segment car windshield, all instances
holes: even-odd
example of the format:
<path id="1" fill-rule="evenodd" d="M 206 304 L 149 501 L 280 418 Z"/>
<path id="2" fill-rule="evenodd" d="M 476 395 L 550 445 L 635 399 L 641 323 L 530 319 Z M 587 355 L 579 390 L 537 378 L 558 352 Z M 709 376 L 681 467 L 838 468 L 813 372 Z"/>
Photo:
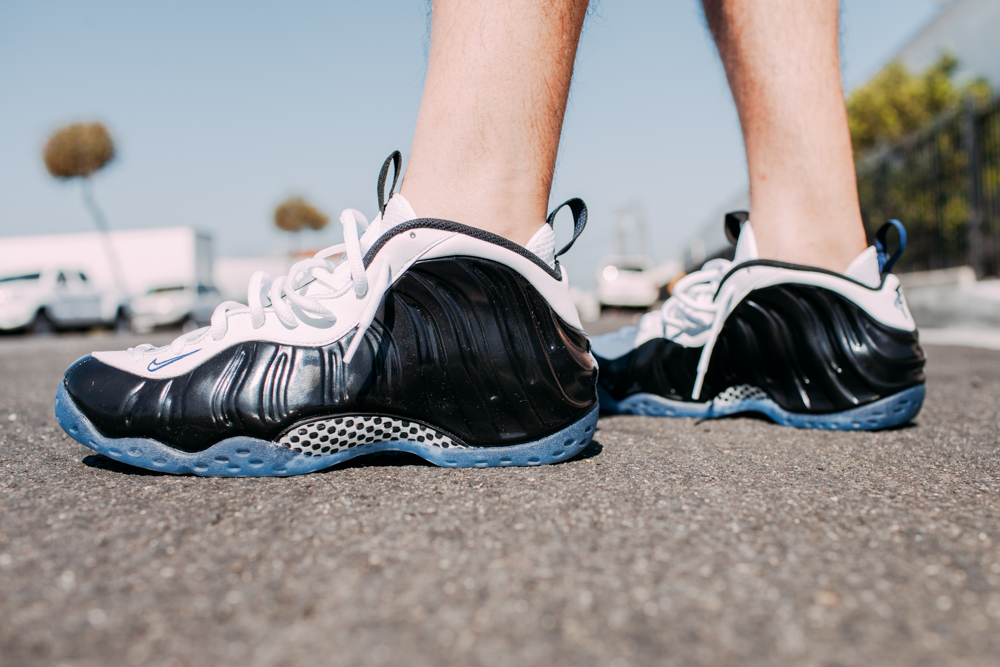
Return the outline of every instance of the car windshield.
<path id="1" fill-rule="evenodd" d="M 0 278 L 0 283 L 8 283 L 18 281 L 30 281 L 39 280 L 41 276 L 38 272 L 33 274 L 28 274 L 24 275 Z"/>
<path id="2" fill-rule="evenodd" d="M 155 288 L 148 291 L 148 295 L 157 295 L 184 291 L 186 288 L 182 286 L 173 286 L 171 287 L 165 287 Z"/>

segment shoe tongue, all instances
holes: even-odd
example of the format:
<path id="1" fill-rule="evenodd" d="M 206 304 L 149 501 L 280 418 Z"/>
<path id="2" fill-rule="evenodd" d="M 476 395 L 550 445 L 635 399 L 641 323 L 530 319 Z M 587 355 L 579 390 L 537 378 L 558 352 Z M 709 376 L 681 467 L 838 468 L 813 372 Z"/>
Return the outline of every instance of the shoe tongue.
<path id="1" fill-rule="evenodd" d="M 546 223 L 540 227 L 529 241 L 524 247 L 529 251 L 533 253 L 551 268 L 555 269 L 555 259 L 554 255 L 555 245 L 555 236 L 554 231 L 550 225 Z"/>
<path id="2" fill-rule="evenodd" d="M 735 251 L 733 263 L 738 264 L 748 261 L 758 259 L 759 256 L 754 234 L 750 221 L 748 221 L 742 224 Z"/>
<path id="3" fill-rule="evenodd" d="M 855 280 L 871 287 L 878 287 L 881 283 L 881 276 L 876 247 L 870 246 L 857 256 L 851 263 L 844 272 L 844 276 Z"/>
<path id="4" fill-rule="evenodd" d="M 397 193 L 389 198 L 389 202 L 385 206 L 385 212 L 382 216 L 382 233 L 385 233 L 400 223 L 412 220 L 418 216 L 413 208 L 403 195 Z"/>
<path id="5" fill-rule="evenodd" d="M 387 203 L 384 214 L 375 218 L 360 238 L 362 250 L 367 251 L 377 239 L 393 227 L 418 217 L 406 199 L 401 194 L 395 193 Z"/>
<path id="6" fill-rule="evenodd" d="M 406 199 L 401 194 L 396 193 L 388 200 L 382 219 L 381 232 L 384 233 L 393 227 L 404 222 L 414 219 L 418 217 Z"/>

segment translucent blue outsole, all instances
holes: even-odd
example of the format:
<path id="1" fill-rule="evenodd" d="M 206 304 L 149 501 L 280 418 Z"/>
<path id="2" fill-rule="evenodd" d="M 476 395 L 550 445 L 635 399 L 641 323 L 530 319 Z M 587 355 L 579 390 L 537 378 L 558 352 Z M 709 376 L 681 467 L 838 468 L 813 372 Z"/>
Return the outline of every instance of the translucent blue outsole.
<path id="1" fill-rule="evenodd" d="M 727 402 L 713 401 L 697 403 L 670 400 L 653 394 L 636 394 L 619 402 L 615 401 L 601 388 L 599 392 L 601 411 L 614 414 L 627 414 L 666 417 L 684 417 L 708 419 L 747 413 L 759 413 L 782 425 L 804 428 L 832 430 L 878 430 L 906 423 L 915 417 L 921 409 L 925 395 L 925 385 L 919 385 L 863 406 L 836 413 L 822 414 L 805 414 L 788 412 L 769 399 L 751 399 Z"/>
<path id="2" fill-rule="evenodd" d="M 62 428 L 73 438 L 85 446 L 113 459 L 134 466 L 168 473 L 236 477 L 288 476 L 318 471 L 362 455 L 385 451 L 409 452 L 441 467 L 472 467 L 533 466 L 560 462 L 571 458 L 584 449 L 593 437 L 599 412 L 598 407 L 573 424 L 554 434 L 533 442 L 501 447 L 443 448 L 409 440 L 391 440 L 362 445 L 340 452 L 323 455 L 309 455 L 300 453 L 266 440 L 244 436 L 228 438 L 201 452 L 185 453 L 150 438 L 107 438 L 100 433 L 80 410 L 61 382 L 55 401 L 55 414 Z"/>

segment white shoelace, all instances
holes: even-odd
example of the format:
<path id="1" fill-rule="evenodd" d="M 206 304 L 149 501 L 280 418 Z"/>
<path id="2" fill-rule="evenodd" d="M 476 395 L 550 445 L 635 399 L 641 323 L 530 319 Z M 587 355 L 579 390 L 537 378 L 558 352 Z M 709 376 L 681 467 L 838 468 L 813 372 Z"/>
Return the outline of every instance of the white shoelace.
<path id="1" fill-rule="evenodd" d="M 732 295 L 728 293 L 716 295 L 722 280 L 732 267 L 734 262 L 723 259 L 714 259 L 705 263 L 702 269 L 685 276 L 675 284 L 671 296 L 663 305 L 658 313 L 662 319 L 665 337 L 673 338 L 682 333 L 694 337 L 709 331 L 698 366 L 698 372 L 692 393 L 693 400 L 699 398 L 714 346 L 723 325 Z"/>
<path id="2" fill-rule="evenodd" d="M 715 294 L 722 279 L 732 266 L 732 262 L 724 259 L 714 259 L 706 262 L 702 269 L 687 275 L 680 279 L 674 286 L 671 297 L 665 301 L 659 312 L 665 325 L 692 336 L 699 334 L 713 325 L 719 312 L 719 305 L 714 301 Z"/>
<path id="3" fill-rule="evenodd" d="M 234 301 L 226 301 L 218 305 L 213 313 L 210 326 L 180 336 L 169 345 L 172 354 L 181 354 L 187 346 L 196 344 L 210 334 L 215 341 L 221 340 L 228 332 L 228 319 L 231 314 L 249 312 L 252 328 L 258 329 L 265 325 L 268 307 L 279 321 L 290 329 L 298 327 L 301 322 L 292 306 L 304 313 L 334 322 L 338 316 L 322 302 L 343 295 L 353 286 L 357 299 L 363 299 L 372 291 L 372 296 L 361 313 L 355 334 L 344 356 L 344 363 L 350 363 L 374 317 L 383 294 L 391 279 L 388 260 L 384 262 L 374 286 L 370 288 L 365 270 L 360 237 L 368 226 L 366 218 L 357 210 L 347 209 L 340 216 L 346 242 L 323 249 L 312 257 L 295 263 L 287 275 L 273 279 L 266 271 L 256 271 L 251 277 L 248 289 L 248 306 Z M 135 359 L 156 348 L 148 343 L 129 349 Z M 343 253 L 344 259 L 338 263 L 327 258 Z M 310 284 L 309 296 L 299 291 Z M 265 294 L 270 302 L 265 306 L 263 300 Z"/>

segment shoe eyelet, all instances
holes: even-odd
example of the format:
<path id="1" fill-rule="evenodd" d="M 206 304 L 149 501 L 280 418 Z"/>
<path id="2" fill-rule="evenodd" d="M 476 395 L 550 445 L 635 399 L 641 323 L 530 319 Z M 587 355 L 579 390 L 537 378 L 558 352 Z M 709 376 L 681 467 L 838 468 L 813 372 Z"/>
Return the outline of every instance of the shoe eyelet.
<path id="1" fill-rule="evenodd" d="M 411 231 L 409 234 L 409 235 L 411 239 L 416 237 L 416 235 L 414 231 Z"/>

